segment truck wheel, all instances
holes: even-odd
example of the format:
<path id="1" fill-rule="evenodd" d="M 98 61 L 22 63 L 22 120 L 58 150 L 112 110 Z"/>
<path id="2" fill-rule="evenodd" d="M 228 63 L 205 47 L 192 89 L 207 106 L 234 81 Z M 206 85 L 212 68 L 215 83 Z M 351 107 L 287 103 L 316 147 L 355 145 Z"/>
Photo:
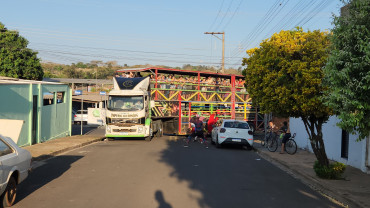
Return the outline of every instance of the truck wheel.
<path id="1" fill-rule="evenodd" d="M 1 195 L 1 199 L 3 207 L 9 207 L 13 205 L 15 201 L 16 198 L 17 186 L 15 178 L 12 176 L 11 176 L 7 185 L 5 192 Z"/>
<path id="2" fill-rule="evenodd" d="M 159 133 L 159 137 L 162 137 L 163 135 L 163 123 L 164 122 L 160 121 L 160 126 Z"/>
<path id="3" fill-rule="evenodd" d="M 106 137 L 106 140 L 109 141 L 114 141 L 114 138 L 110 137 Z"/>

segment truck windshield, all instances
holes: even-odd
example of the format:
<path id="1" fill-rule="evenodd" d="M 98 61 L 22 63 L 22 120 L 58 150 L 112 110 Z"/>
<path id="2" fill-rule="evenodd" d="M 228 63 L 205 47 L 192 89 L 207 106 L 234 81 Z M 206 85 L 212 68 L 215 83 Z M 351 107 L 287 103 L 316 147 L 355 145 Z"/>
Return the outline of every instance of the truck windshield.
<path id="1" fill-rule="evenodd" d="M 144 106 L 143 103 L 143 96 L 109 96 L 108 103 L 108 110 L 117 111 L 129 111 L 142 110 Z"/>

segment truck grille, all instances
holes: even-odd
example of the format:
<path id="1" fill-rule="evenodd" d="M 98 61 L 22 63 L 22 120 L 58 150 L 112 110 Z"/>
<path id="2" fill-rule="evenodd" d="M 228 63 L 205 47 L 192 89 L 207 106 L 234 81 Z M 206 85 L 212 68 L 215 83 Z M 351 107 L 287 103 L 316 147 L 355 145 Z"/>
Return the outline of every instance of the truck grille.
<path id="1" fill-rule="evenodd" d="M 130 127 L 138 125 L 137 124 L 123 123 L 113 123 L 109 125 L 114 125 L 120 127 Z"/>
<path id="2" fill-rule="evenodd" d="M 136 132 L 136 129 L 113 129 L 113 132 Z"/>

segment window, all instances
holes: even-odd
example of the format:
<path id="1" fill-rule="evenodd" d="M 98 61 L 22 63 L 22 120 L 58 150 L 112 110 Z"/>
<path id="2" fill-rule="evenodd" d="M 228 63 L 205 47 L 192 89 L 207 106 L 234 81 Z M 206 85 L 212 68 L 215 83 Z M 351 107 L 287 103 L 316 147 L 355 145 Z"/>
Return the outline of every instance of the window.
<path id="1" fill-rule="evenodd" d="M 44 92 L 43 95 L 43 104 L 44 106 L 49 105 L 55 104 L 54 103 L 54 94 L 56 93 L 52 92 Z"/>
<path id="2" fill-rule="evenodd" d="M 234 128 L 245 129 L 249 129 L 249 127 L 248 123 L 241 122 L 235 121 L 237 122 L 225 122 L 224 127 L 227 128 Z"/>
<path id="3" fill-rule="evenodd" d="M 233 122 L 225 122 L 224 127 L 227 128 L 232 128 L 233 124 Z"/>
<path id="4" fill-rule="evenodd" d="M 142 110 L 144 106 L 143 103 L 143 96 L 109 96 L 108 105 L 108 109 L 114 111 L 129 111 Z"/>
<path id="5" fill-rule="evenodd" d="M 64 98 L 65 92 L 57 92 L 57 104 L 62 103 L 64 103 Z"/>
<path id="6" fill-rule="evenodd" d="M 249 127 L 248 123 L 240 123 L 242 122 L 238 123 L 237 128 L 242 129 L 249 129 Z"/>
<path id="7" fill-rule="evenodd" d="M 4 141 L 0 139 L 0 156 L 3 156 L 11 153 L 14 151 L 4 142 L 2 142 Z"/>

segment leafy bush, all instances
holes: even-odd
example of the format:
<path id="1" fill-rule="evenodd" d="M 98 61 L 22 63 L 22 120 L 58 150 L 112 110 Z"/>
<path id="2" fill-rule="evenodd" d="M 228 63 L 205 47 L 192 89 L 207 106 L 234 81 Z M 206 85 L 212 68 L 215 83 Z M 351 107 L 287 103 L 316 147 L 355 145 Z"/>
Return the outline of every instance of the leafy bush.
<path id="1" fill-rule="evenodd" d="M 324 166 L 320 165 L 318 161 L 315 161 L 314 168 L 314 170 L 317 176 L 321 178 L 328 179 L 341 179 L 346 167 L 343 163 L 337 162 L 329 164 L 329 167 Z"/>

